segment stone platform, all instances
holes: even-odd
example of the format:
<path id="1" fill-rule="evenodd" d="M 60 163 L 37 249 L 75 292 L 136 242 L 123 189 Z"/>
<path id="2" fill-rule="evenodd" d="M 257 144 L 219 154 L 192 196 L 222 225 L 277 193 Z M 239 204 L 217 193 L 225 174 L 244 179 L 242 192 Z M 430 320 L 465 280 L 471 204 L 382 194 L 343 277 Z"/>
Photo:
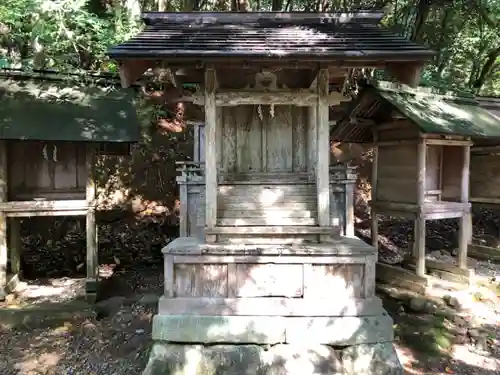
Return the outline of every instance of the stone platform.
<path id="1" fill-rule="evenodd" d="M 247 344 L 235 345 L 212 345 L 208 346 L 191 344 L 187 345 L 162 342 L 155 342 L 151 351 L 149 361 L 142 375 L 294 375 L 403 375 L 403 370 L 391 342 L 368 345 L 358 345 L 340 349 L 324 345 L 303 345 L 279 344 L 272 346 L 267 346 Z"/>
<path id="2" fill-rule="evenodd" d="M 159 303 L 159 313 L 153 319 L 153 339 L 155 343 L 144 375 L 224 375 L 228 374 L 297 375 L 334 375 L 403 374 L 402 368 L 392 345 L 394 337 L 392 319 L 384 310 L 374 291 L 376 254 L 375 249 L 356 238 L 343 238 L 329 243 L 285 246 L 201 244 L 192 238 L 181 238 L 169 244 L 163 251 L 165 258 L 165 292 Z"/>

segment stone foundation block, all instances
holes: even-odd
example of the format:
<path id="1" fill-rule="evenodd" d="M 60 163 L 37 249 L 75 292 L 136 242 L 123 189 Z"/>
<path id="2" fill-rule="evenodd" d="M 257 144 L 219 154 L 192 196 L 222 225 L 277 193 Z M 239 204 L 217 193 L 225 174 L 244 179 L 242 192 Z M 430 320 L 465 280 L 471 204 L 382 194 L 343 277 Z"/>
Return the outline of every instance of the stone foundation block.
<path id="1" fill-rule="evenodd" d="M 324 345 L 302 345 L 280 344 L 273 346 L 247 345 L 215 345 L 211 346 L 174 344 L 163 342 L 156 342 L 152 348 L 147 366 L 142 375 L 293 375 L 402 375 L 403 371 L 391 342 L 371 345 L 357 345 L 340 350 Z"/>
<path id="2" fill-rule="evenodd" d="M 336 351 L 329 347 L 320 345 L 308 347 L 304 347 L 292 345 L 277 345 L 269 348 L 256 345 L 218 345 L 212 346 L 171 344 L 156 342 L 152 348 L 148 364 L 142 375 L 277 375 L 341 375 L 341 365 Z"/>
<path id="3" fill-rule="evenodd" d="M 342 364 L 345 375 L 403 375 L 404 371 L 393 345 L 392 342 L 386 342 L 367 345 L 366 344 L 350 346 L 342 350 Z"/>

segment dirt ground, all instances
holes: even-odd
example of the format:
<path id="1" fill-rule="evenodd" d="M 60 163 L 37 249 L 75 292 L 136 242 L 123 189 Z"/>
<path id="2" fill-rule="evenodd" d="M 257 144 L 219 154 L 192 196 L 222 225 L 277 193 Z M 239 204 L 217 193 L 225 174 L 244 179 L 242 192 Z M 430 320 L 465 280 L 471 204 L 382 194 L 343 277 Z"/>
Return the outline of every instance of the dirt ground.
<path id="1" fill-rule="evenodd" d="M 161 267 L 144 269 L 128 270 L 119 274 L 118 288 L 114 296 L 98 303 L 101 309 L 76 313 L 58 318 L 53 314 L 27 319 L 15 328 L 4 327 L 0 332 L 0 367 L 2 375 L 125 375 L 140 374 L 146 363 L 150 346 L 151 320 L 156 308 L 156 299 L 161 293 L 163 276 Z M 415 306 L 411 299 L 398 297 L 386 290 L 380 292 L 386 308 L 395 321 L 396 347 L 408 375 L 439 375 L 443 374 L 484 375 L 500 374 L 500 279 L 493 277 L 485 278 L 481 287 L 472 291 L 475 297 L 467 303 L 465 294 L 459 298 L 463 306 L 450 316 L 427 312 Z M 20 301 L 10 303 L 51 302 L 63 303 L 67 300 L 75 301 L 75 288 L 79 288 L 79 282 L 60 281 L 55 285 L 65 285 L 65 291 L 57 297 L 48 293 L 36 295 L 34 286 L 30 290 L 31 295 Z M 472 330 L 479 330 L 484 340 L 474 339 Z"/>

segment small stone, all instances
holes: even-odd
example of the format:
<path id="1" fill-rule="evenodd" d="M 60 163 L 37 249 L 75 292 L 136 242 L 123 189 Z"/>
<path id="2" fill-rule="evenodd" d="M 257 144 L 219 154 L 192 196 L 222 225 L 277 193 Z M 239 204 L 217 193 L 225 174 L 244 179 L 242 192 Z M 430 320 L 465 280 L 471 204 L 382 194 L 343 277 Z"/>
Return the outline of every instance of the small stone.
<path id="1" fill-rule="evenodd" d="M 453 308 L 458 311 L 461 310 L 461 305 L 457 298 L 449 295 L 445 295 L 443 298 L 443 300 L 448 306 Z"/>
<path id="2" fill-rule="evenodd" d="M 143 329 L 137 329 L 135 332 L 138 334 L 142 334 L 146 331 Z"/>
<path id="3" fill-rule="evenodd" d="M 415 297 L 410 300 L 409 306 L 412 311 L 419 313 L 428 311 L 430 306 L 429 302 L 425 299 L 421 297 Z"/>

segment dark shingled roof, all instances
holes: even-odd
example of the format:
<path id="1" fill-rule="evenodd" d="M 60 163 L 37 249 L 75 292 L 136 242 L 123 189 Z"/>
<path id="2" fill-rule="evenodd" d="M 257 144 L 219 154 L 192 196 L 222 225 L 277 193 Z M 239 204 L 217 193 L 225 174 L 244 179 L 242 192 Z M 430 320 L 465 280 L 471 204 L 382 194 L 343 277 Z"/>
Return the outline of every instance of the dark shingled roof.
<path id="1" fill-rule="evenodd" d="M 417 126 L 422 133 L 429 133 L 467 136 L 475 139 L 500 138 L 500 119 L 481 106 L 475 98 L 459 97 L 451 95 L 442 95 L 434 94 L 431 90 L 422 88 L 416 89 L 407 86 L 385 82 L 380 82 L 371 87 L 364 88 L 342 118 L 332 130 L 332 138 L 337 141 L 360 143 L 372 141 L 372 127 L 366 125 L 366 119 L 380 123 L 391 120 L 392 110 L 395 109 Z"/>
<path id="2" fill-rule="evenodd" d="M 312 13 L 294 12 L 290 13 L 268 12 L 261 13 L 253 12 L 244 13 L 226 12 L 162 13 L 158 12 L 146 13 L 142 16 L 146 26 L 142 32 L 129 40 L 110 49 L 108 53 L 112 58 L 119 59 L 134 58 L 203 59 L 219 57 L 247 59 L 275 58 L 301 60 L 329 60 L 333 59 L 375 61 L 415 61 L 426 60 L 434 55 L 433 51 L 409 41 L 379 25 L 384 12 L 376 11 L 359 11 L 352 13 Z"/>
<path id="3" fill-rule="evenodd" d="M 14 71 L 0 71 L 0 139 L 21 140 L 82 141 L 109 142 L 136 142 L 140 140 L 140 127 L 135 108 L 135 93 L 131 90 L 118 90 L 111 85 L 104 86 L 82 82 L 77 78 L 68 79 L 50 74 L 33 74 Z"/>

